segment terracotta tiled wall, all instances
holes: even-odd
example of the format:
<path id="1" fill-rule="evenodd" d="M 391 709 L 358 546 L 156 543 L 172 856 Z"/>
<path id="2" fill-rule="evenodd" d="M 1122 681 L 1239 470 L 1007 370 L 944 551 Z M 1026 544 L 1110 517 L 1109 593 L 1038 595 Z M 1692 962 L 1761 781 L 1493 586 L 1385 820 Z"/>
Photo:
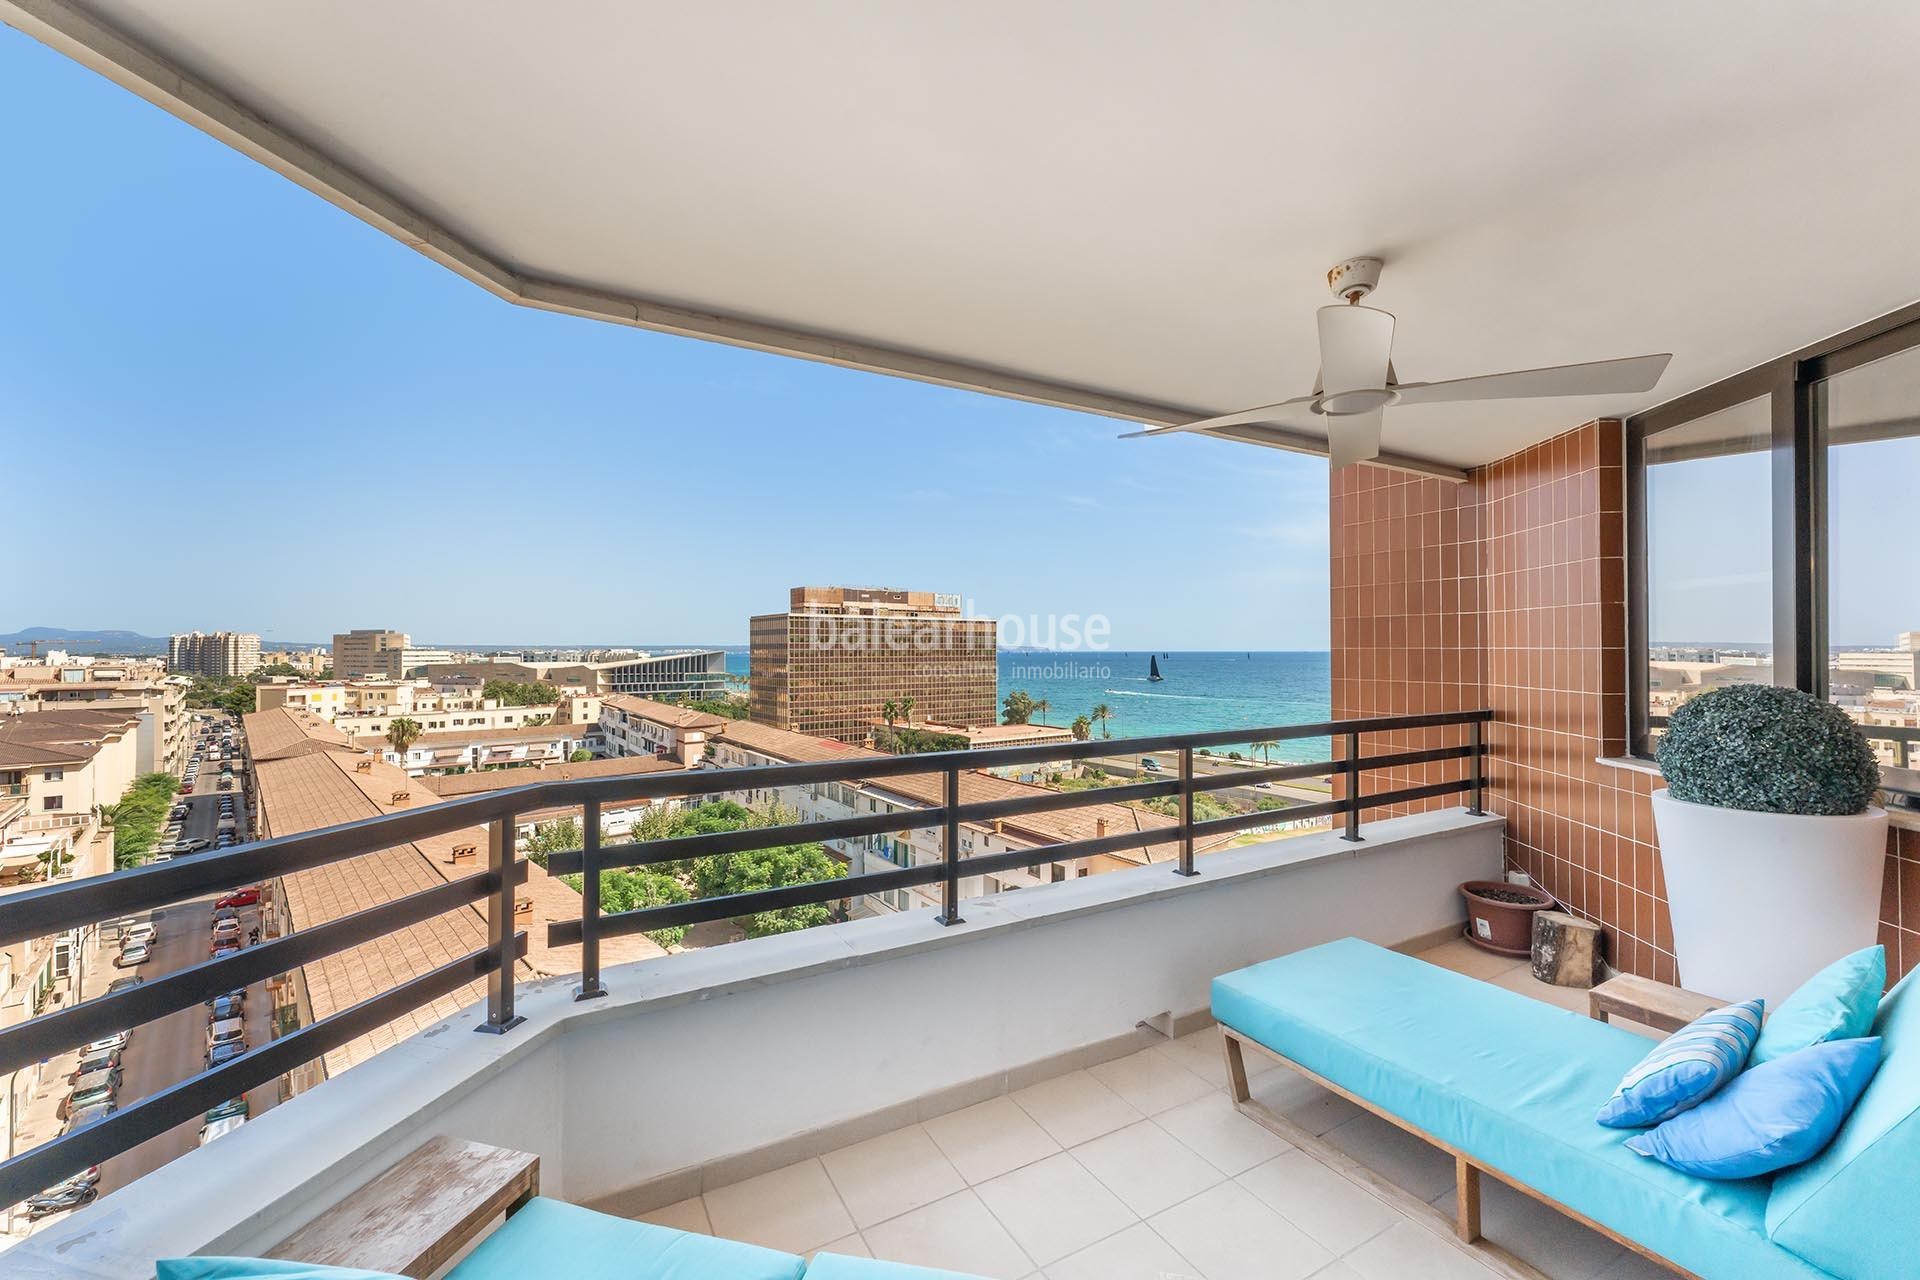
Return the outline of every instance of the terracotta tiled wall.
<path id="1" fill-rule="evenodd" d="M 1491 707 L 1488 809 L 1506 817 L 1508 865 L 1524 870 L 1570 909 L 1603 925 L 1616 967 L 1667 982 L 1678 978 L 1648 794 L 1660 783 L 1654 773 L 1598 762 L 1625 754 L 1627 708 L 1623 432 L 1619 423 L 1589 424 L 1475 472 L 1465 485 L 1421 478 L 1374 467 L 1352 467 L 1334 475 L 1331 488 L 1333 710 L 1336 717 Z M 1920 832 L 1895 831 L 1891 840 L 1881 926 L 1894 977 L 1920 965 Z M 1371 792 L 1453 776 L 1451 762 L 1368 783 Z M 1365 745 L 1368 753 L 1460 740 L 1434 731 Z M 1416 807 L 1452 807 L 1456 798 Z"/>
<path id="2" fill-rule="evenodd" d="M 1330 500 L 1333 706 L 1336 717 L 1410 714 L 1484 707 L 1481 494 L 1478 483 L 1461 484 L 1357 465 L 1334 473 Z M 1373 793 L 1461 777 L 1459 760 L 1369 774 L 1364 790 Z M 1363 755 L 1465 743 L 1463 730 L 1454 728 L 1369 736 L 1362 744 Z M 1373 811 L 1380 816 L 1459 805 L 1458 796 Z"/>

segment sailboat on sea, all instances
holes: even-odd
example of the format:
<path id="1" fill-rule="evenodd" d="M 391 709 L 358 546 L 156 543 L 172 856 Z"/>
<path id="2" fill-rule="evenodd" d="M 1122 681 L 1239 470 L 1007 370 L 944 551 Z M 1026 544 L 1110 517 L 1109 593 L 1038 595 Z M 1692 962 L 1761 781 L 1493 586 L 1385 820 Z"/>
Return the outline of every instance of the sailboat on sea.
<path id="1" fill-rule="evenodd" d="M 1158 666 L 1158 658 L 1150 655 L 1150 668 L 1148 679 L 1151 682 L 1159 682 L 1164 679 Z"/>

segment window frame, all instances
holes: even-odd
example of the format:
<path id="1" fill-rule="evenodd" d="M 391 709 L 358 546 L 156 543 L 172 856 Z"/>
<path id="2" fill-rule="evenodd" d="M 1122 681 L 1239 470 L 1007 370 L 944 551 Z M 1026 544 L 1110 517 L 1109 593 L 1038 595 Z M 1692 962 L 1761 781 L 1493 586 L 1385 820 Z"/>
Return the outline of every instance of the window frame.
<path id="1" fill-rule="evenodd" d="M 1647 438 L 1764 396 L 1771 405 L 1772 632 L 1775 682 L 1825 698 L 1828 690 L 1828 554 L 1826 449 L 1818 423 L 1826 379 L 1920 345 L 1920 302 L 1895 311 L 1625 419 L 1629 737 L 1630 755 L 1651 761 L 1649 693 Z"/>

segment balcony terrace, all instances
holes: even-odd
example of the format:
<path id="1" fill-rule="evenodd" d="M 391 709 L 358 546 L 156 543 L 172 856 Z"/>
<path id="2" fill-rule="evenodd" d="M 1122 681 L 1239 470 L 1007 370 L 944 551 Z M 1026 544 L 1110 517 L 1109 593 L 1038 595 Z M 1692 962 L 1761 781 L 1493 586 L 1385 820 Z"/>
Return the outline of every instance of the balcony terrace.
<path id="1" fill-rule="evenodd" d="M 258 883 L 277 906 L 359 876 L 389 892 L 349 911 L 317 907 L 278 937 L 0 1030 L 0 1074 L 32 1076 L 79 1045 L 308 969 L 343 975 L 272 1038 L 0 1164 L 0 1202 L 191 1129 L 212 1106 L 299 1077 L 286 1102 L 32 1234 L 4 1255 L 8 1280 L 147 1280 L 158 1257 L 268 1251 L 437 1135 L 535 1153 L 549 1197 L 790 1251 L 862 1253 L 996 1277 L 1628 1277 L 1655 1273 L 1624 1204 L 1666 1174 L 1585 1125 L 1598 1058 L 1643 1051 L 1541 1007 L 1581 1001 L 1459 945 L 1461 880 L 1522 878 L 1601 935 L 1610 971 L 1673 991 L 1684 978 L 1656 805 L 1659 720 L 1712 681 L 1780 686 L 1844 708 L 1880 746 L 1891 818 L 1859 860 L 1884 886 L 1851 923 L 1882 945 L 1889 984 L 1920 968 L 1920 785 L 1912 771 L 1920 606 L 1898 542 L 1920 440 L 1920 165 L 1919 9 L 1763 0 L 1582 5 L 917 3 L 729 6 L 593 3 L 533 14 L 494 4 L 263 5 L 234 0 L 0 0 L 0 19 L 510 304 L 1012 399 L 1162 431 L 1141 473 L 1250 446 L 1327 458 L 1330 722 L 1168 737 L 649 773 L 593 772 L 482 792 L 298 762 L 357 748 L 298 727 L 249 744 L 253 763 L 361 803 L 358 821 L 310 820 L 241 848 L 0 896 L 0 948 Z M 1416 993 L 1438 973 L 1464 1003 L 1502 987 L 1501 1014 L 1606 1053 L 1479 1055 L 1526 1074 L 1495 1100 L 1579 1102 L 1581 1130 L 1622 1181 L 1581 1223 L 1502 1185 L 1495 1154 L 1433 1146 L 1287 1071 L 1236 1079 L 1211 1014 L 1215 979 L 1352 936 L 1435 961 L 1376 955 Z M 1919 1247 L 1904 1168 L 1853 1184 L 1858 1228 L 1780 1244 L 1766 1177 L 1688 1184 L 1668 1198 L 1671 1269 L 1708 1280 L 1906 1280 Z M 599 873 L 798 842 L 888 839 L 905 828 L 937 833 L 940 852 L 843 879 L 603 912 Z M 918 776 L 917 808 L 689 837 L 603 843 L 602 819 L 651 803 Z M 1160 750 L 1185 764 L 1088 796 L 961 786 L 974 769 Z M 657 956 L 644 935 L 911 890 L 935 905 Z M 1057 843 L 969 853 L 960 834 L 1007 818 L 1173 799 L 1180 816 Z M 1196 821 L 1192 799 L 1215 787 L 1327 777 L 1326 831 L 1270 839 L 1271 813 Z M 1601 361 L 1652 372 L 1592 393 L 1420 399 L 1441 379 Z M 1373 379 L 1343 391 L 1319 332 L 1346 324 L 1353 253 L 1384 258 Z M 1253 737 L 1331 739 L 1327 760 L 1197 776 L 1192 752 Z M 1293 542 L 1179 543 L 1181 555 L 1243 566 L 1236 592 L 1280 591 Z M 531 868 L 516 844 L 529 816 L 580 811 L 583 843 Z M 583 430 L 581 472 L 643 472 L 646 440 Z M 1461 1047 L 1407 1000 L 1408 1054 Z M 563 902 L 579 873 L 578 915 L 524 926 L 523 898 Z M 1141 507 L 1141 537 L 1185 538 L 1179 515 Z M 857 502 L 860 494 L 798 483 L 792 505 Z M 1661 647 L 1694 683 L 1655 688 Z M 1354 1014 L 1346 1041 L 1404 1024 Z M 1703 616 L 1752 632 L 1715 647 Z M 1783 946 L 1798 930 L 1776 923 L 1746 938 Z M 1295 992 L 1346 994 L 1326 972 Z"/>

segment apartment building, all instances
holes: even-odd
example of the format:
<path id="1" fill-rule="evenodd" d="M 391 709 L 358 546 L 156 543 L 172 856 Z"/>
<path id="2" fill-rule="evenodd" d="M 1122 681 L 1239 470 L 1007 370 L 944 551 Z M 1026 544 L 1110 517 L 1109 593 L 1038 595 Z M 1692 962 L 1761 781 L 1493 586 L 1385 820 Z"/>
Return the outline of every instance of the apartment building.
<path id="1" fill-rule="evenodd" d="M 786 613 L 755 616 L 750 621 L 750 697 L 752 718 L 759 723 L 854 743 L 864 743 L 885 702 L 912 698 L 916 715 L 947 724 L 988 725 L 997 720 L 997 622 L 963 614 L 959 596 L 878 588 L 795 587 Z"/>
<path id="2" fill-rule="evenodd" d="M 547 724 L 494 728 L 472 726 L 425 732 L 402 753 L 394 750 L 383 734 L 366 734 L 352 739 L 355 748 L 373 754 L 413 776 L 567 761 L 577 751 L 601 752 L 602 740 L 599 725 Z"/>
<path id="3" fill-rule="evenodd" d="M 564 693 L 606 694 L 619 693 L 654 699 L 695 700 L 722 696 L 726 691 L 725 650 L 707 649 L 625 655 L 604 660 L 550 661 L 505 657 L 433 665 L 422 673 L 435 682 L 453 678 L 498 679 L 551 684 Z"/>
<path id="4" fill-rule="evenodd" d="M 445 800 L 542 782 L 639 776 L 653 773 L 678 771 L 683 767 L 673 761 L 644 756 L 631 756 L 423 777 L 417 781 Z M 603 840 L 622 840 L 633 834 L 643 815 L 657 804 L 671 809 L 682 803 L 677 799 L 655 800 L 608 801 L 601 808 L 600 825 Z M 516 831 L 521 838 L 531 838 L 540 824 L 566 819 L 584 821 L 578 806 L 535 810 L 516 816 Z"/>
<path id="5" fill-rule="evenodd" d="M 135 713 L 139 719 L 135 748 L 138 772 L 177 772 L 183 768 L 191 747 L 190 717 L 186 705 L 187 686 L 183 680 L 165 678 L 161 663 L 154 662 L 73 664 L 54 667 L 16 666 L 0 672 L 0 715 L 79 707 Z"/>
<path id="6" fill-rule="evenodd" d="M 332 651 L 333 669 L 337 678 L 384 677 L 395 680 L 403 676 L 405 652 L 411 647 L 410 637 L 405 633 L 384 630 L 357 629 L 344 633 L 336 633 L 333 637 Z"/>
<path id="7" fill-rule="evenodd" d="M 414 720 L 423 731 L 512 729 L 549 723 L 593 726 L 598 720 L 598 700 L 564 699 L 561 704 L 509 705 L 478 697 L 478 684 L 458 695 L 441 691 L 422 679 L 406 681 L 352 680 L 309 683 L 286 680 L 267 681 L 256 687 L 256 710 L 285 709 L 314 716 L 333 725 L 349 738 L 384 735 L 393 721 L 402 717 Z"/>
<path id="8" fill-rule="evenodd" d="M 1028 815 L 960 827 L 960 856 L 971 857 L 1159 828 L 1174 829 L 1173 819 L 1123 804 L 1091 804 L 1070 810 Z M 736 797 L 748 803 L 774 802 L 796 810 L 803 822 L 820 822 L 879 813 L 906 813 L 944 803 L 944 778 L 930 774 L 748 792 Z M 878 752 L 830 739 L 738 720 L 729 722 L 717 733 L 705 767 L 720 769 L 881 756 Z M 962 877 L 963 898 L 1172 860 L 1176 847 L 1172 842 L 984 876 Z M 848 864 L 849 875 L 924 865 L 943 858 L 939 828 L 903 829 L 896 833 L 823 842 L 826 848 Z M 1052 794 L 1046 788 L 971 770 L 960 775 L 961 804 Z M 865 895 L 855 906 L 855 916 L 938 907 L 938 885 Z M 1231 836 L 1197 842 L 1201 852 L 1227 845 Z"/>
<path id="9" fill-rule="evenodd" d="M 698 765 L 707 753 L 709 743 L 729 723 L 726 718 L 685 707 L 615 693 L 602 699 L 599 723 L 605 751 L 611 756 L 646 757 L 673 761 L 686 768 Z"/>
<path id="10" fill-rule="evenodd" d="M 221 679 L 244 677 L 259 669 L 263 664 L 259 634 L 228 632 L 201 633 L 195 632 L 170 635 L 168 667 L 174 673 Z"/>
<path id="11" fill-rule="evenodd" d="M 325 649 L 316 647 L 308 650 L 284 649 L 263 652 L 262 657 L 263 665 L 291 667 L 310 677 L 317 677 L 332 667 L 331 654 Z"/>

